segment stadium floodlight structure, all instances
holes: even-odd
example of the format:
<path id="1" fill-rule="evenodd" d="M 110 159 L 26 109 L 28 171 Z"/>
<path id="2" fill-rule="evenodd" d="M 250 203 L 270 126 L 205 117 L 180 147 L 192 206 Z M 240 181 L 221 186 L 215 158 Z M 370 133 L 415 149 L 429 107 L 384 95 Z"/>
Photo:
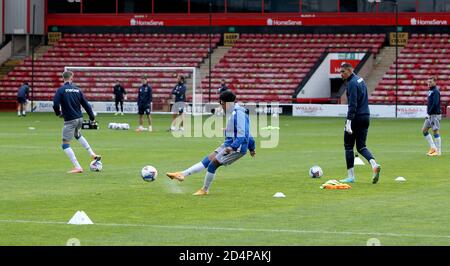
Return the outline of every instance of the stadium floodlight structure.
<path id="1" fill-rule="evenodd" d="M 395 116 L 397 119 L 398 105 L 398 34 L 399 30 L 398 19 L 398 0 L 395 0 L 394 4 L 395 6 L 396 23 L 395 40 L 395 81 L 396 79 L 395 86 Z"/>
<path id="2" fill-rule="evenodd" d="M 34 94 L 34 64 L 35 56 L 34 52 L 35 48 L 34 44 L 35 30 L 35 24 L 36 18 L 35 20 L 36 9 L 36 5 L 33 5 L 33 16 L 32 29 L 31 48 L 31 112 L 33 112 Z"/>
<path id="3" fill-rule="evenodd" d="M 63 71 L 71 71 L 75 73 L 75 76 L 77 71 L 81 71 L 85 72 L 88 71 L 92 72 L 99 71 L 155 71 L 192 71 L 192 78 L 191 76 L 192 83 L 192 115 L 196 115 L 197 113 L 196 111 L 198 106 L 202 107 L 202 97 L 201 93 L 197 93 L 197 88 L 196 84 L 198 79 L 197 75 L 198 75 L 196 67 L 97 67 L 75 66 L 66 66 Z M 151 86 L 151 76 L 149 82 Z M 117 76 L 114 77 L 118 78 Z"/>
<path id="4" fill-rule="evenodd" d="M 209 41 L 208 60 L 209 58 L 208 65 L 209 69 L 208 76 L 208 103 L 212 102 L 211 101 L 211 84 L 212 60 L 212 3 L 210 0 L 209 5 Z"/>

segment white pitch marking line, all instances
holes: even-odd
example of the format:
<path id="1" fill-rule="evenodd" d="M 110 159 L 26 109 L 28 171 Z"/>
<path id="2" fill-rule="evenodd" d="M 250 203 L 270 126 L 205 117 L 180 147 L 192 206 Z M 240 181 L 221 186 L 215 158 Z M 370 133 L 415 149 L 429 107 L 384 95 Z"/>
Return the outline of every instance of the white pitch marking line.
<path id="1" fill-rule="evenodd" d="M 143 224 L 127 224 L 105 223 L 96 223 L 89 226 L 95 226 L 126 227 L 141 227 L 164 228 L 173 229 L 196 230 L 230 231 L 244 231 L 257 232 L 280 233 L 314 234 L 327 234 L 350 235 L 391 236 L 389 237 L 411 237 L 434 238 L 446 238 L 450 239 L 450 235 L 439 235 L 417 234 L 384 233 L 376 232 L 359 232 L 337 231 L 306 230 L 284 229 L 267 229 L 245 228 L 219 227 L 186 226 L 153 225 Z M 15 220 L 0 220 L 0 223 L 21 223 L 44 224 L 61 224 L 59 225 L 67 224 L 66 222 L 48 221 Z"/>

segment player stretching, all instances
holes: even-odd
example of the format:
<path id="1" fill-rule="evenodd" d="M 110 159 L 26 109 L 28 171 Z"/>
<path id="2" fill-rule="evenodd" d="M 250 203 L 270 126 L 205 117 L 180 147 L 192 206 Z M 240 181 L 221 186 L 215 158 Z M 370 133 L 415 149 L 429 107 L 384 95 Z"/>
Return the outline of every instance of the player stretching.
<path id="1" fill-rule="evenodd" d="M 346 80 L 347 84 L 348 111 L 344 134 L 344 141 L 346 161 L 348 173 L 348 177 L 340 181 L 351 183 L 355 181 L 354 166 L 354 153 L 353 149 L 356 141 L 357 152 L 369 161 L 373 169 L 372 183 L 376 184 L 379 179 L 381 167 L 375 160 L 371 153 L 366 146 L 366 142 L 370 120 L 370 113 L 368 103 L 368 96 L 366 84 L 362 78 L 353 73 L 353 68 L 351 64 L 347 63 L 342 63 L 340 71 L 342 79 Z"/>
<path id="2" fill-rule="evenodd" d="M 255 148 L 255 143 L 253 138 L 250 133 L 250 120 L 245 108 L 242 107 L 235 103 L 236 95 L 229 90 L 220 94 L 220 103 L 225 112 L 229 115 L 225 131 L 225 139 L 224 143 L 208 156 L 204 157 L 202 161 L 181 172 L 167 173 L 168 177 L 179 181 L 183 181 L 188 176 L 201 171 L 207 168 L 207 172 L 204 179 L 204 184 L 202 188 L 192 195 L 200 196 L 208 195 L 210 186 L 214 179 L 217 168 L 223 165 L 229 165 L 236 161 L 245 155 L 249 149 L 251 157 L 256 155 Z"/>
<path id="3" fill-rule="evenodd" d="M 428 95 L 427 113 L 428 115 L 426 118 L 422 128 L 423 135 L 428 142 L 430 146 L 430 151 L 426 154 L 429 156 L 437 156 L 441 155 L 441 138 L 439 133 L 441 116 L 440 99 L 440 93 L 436 85 L 436 78 L 433 76 L 428 78 L 427 83 L 429 88 Z M 434 143 L 431 136 L 428 131 L 432 128 L 434 136 Z"/>
<path id="4" fill-rule="evenodd" d="M 81 134 L 81 129 L 83 120 L 83 116 L 81 110 L 82 105 L 88 114 L 91 121 L 95 121 L 95 117 L 90 105 L 85 98 L 82 92 L 79 88 L 72 84 L 73 76 L 73 72 L 69 71 L 65 71 L 62 76 L 65 84 L 56 91 L 53 101 L 53 108 L 56 115 L 64 118 L 64 126 L 62 132 L 62 148 L 75 167 L 67 173 L 82 173 L 83 170 L 76 158 L 75 153 L 69 145 L 74 136 L 78 141 L 89 153 L 92 159 L 99 161 L 102 157 L 95 154 L 85 138 Z"/>

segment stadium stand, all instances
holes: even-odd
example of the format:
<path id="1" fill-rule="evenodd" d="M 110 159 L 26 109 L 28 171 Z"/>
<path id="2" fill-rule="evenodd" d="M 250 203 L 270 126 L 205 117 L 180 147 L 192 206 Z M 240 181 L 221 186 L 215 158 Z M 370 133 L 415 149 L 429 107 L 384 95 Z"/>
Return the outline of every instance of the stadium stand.
<path id="1" fill-rule="evenodd" d="M 164 67 L 168 66 L 175 67 L 197 67 L 208 57 L 209 39 L 208 34 L 90 34 L 70 33 L 65 35 L 57 44 L 34 62 L 34 100 L 51 100 L 55 91 L 61 84 L 61 74 L 65 66 L 112 67 Z M 128 91 L 128 100 L 132 101 L 136 99 L 137 93 L 129 93 L 135 92 L 140 85 L 141 79 L 144 75 L 148 77 L 153 88 L 154 105 L 162 104 L 170 99 L 172 89 L 176 82 L 176 75 L 181 72 L 189 76 L 190 72 L 176 71 L 167 72 L 149 71 L 117 71 L 110 70 L 93 72 L 83 71 L 76 72 L 76 84 L 82 89 L 89 100 L 94 101 L 111 101 L 112 90 L 115 80 L 119 79 Z M 22 64 L 18 66 L 0 81 L 0 99 L 15 100 L 18 87 L 22 82 L 31 80 L 31 58 L 27 58 Z M 216 34 L 211 40 L 214 49 L 220 40 L 220 35 Z"/>
<path id="2" fill-rule="evenodd" d="M 444 106 L 448 105 L 450 98 L 450 38 L 449 34 L 412 34 L 406 46 L 399 55 L 398 60 L 398 87 L 397 104 L 426 104 L 427 98 L 427 89 L 426 79 L 431 75 L 437 76 L 437 83 L 441 93 L 441 101 Z M 372 104 L 394 104 L 396 100 L 395 93 L 395 67 L 395 61 L 370 96 L 369 101 Z"/>
<path id="3" fill-rule="evenodd" d="M 351 52 L 369 51 L 377 55 L 385 41 L 385 34 L 242 34 L 234 46 L 230 49 L 212 71 L 211 78 L 212 88 L 218 88 L 223 77 L 229 86 L 238 93 L 240 101 L 273 102 L 288 103 L 292 102 L 292 96 L 297 87 L 325 51 L 336 52 Z M 209 78 L 208 75 L 202 82 L 202 88 L 208 88 Z M 208 97 L 208 92 L 203 89 L 203 98 Z"/>
<path id="4" fill-rule="evenodd" d="M 385 34 L 241 34 L 233 48 L 229 50 L 212 71 L 212 89 L 219 87 L 221 78 L 225 78 L 228 85 L 240 95 L 240 101 L 250 101 L 292 103 L 292 94 L 324 51 L 369 51 L 377 55 L 385 40 Z M 52 48 L 34 62 L 34 100 L 51 100 L 55 90 L 61 83 L 60 75 L 65 66 L 149 66 L 183 66 L 198 67 L 208 56 L 209 39 L 207 34 L 94 34 L 73 33 L 67 34 Z M 399 56 L 398 83 L 398 104 L 424 104 L 426 100 L 426 78 L 430 75 L 437 75 L 443 103 L 447 104 L 450 98 L 450 39 L 449 34 L 412 34 L 407 45 Z M 95 101 L 110 101 L 112 85 L 116 79 L 120 79 L 126 88 L 131 91 L 139 86 L 141 77 L 146 74 L 151 80 L 154 91 L 155 104 L 162 103 L 170 99 L 170 92 L 174 84 L 176 73 L 158 72 L 96 71 L 95 73 L 85 72 L 77 72 L 77 84 L 82 88 L 89 99 Z M 0 99 L 5 100 L 15 100 L 18 87 L 26 80 L 31 81 L 31 58 L 27 58 L 22 64 L 18 66 L 0 81 Z M 395 104 L 395 62 L 373 92 L 369 100 L 371 104 Z M 208 97 L 207 89 L 208 77 L 202 79 L 203 97 Z M 220 34 L 215 34 L 213 38 L 213 49 L 220 43 Z M 128 100 L 135 101 L 136 94 L 130 92 Z"/>

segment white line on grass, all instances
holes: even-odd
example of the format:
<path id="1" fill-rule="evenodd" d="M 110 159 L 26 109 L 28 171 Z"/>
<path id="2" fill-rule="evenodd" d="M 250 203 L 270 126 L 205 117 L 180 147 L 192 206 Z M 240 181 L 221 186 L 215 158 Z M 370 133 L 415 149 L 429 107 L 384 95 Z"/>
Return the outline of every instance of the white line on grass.
<path id="1" fill-rule="evenodd" d="M 172 226 L 168 225 L 160 225 L 138 224 L 128 224 L 106 223 L 96 223 L 89 226 L 94 226 L 127 227 L 139 227 L 162 228 L 170 229 L 193 230 L 229 231 L 252 232 L 281 233 L 308 234 L 325 234 L 348 235 L 356 235 L 377 236 L 400 237 L 429 238 L 443 238 L 450 239 L 450 235 L 441 235 L 419 234 L 411 234 L 391 233 L 369 232 L 361 232 L 339 231 L 308 230 L 284 229 L 270 229 L 244 228 L 222 227 L 192 226 L 188 226 L 176 225 Z M 48 221 L 17 220 L 0 220 L 0 223 L 20 223 L 43 224 L 56 224 L 60 225 L 67 224 L 66 222 Z"/>

